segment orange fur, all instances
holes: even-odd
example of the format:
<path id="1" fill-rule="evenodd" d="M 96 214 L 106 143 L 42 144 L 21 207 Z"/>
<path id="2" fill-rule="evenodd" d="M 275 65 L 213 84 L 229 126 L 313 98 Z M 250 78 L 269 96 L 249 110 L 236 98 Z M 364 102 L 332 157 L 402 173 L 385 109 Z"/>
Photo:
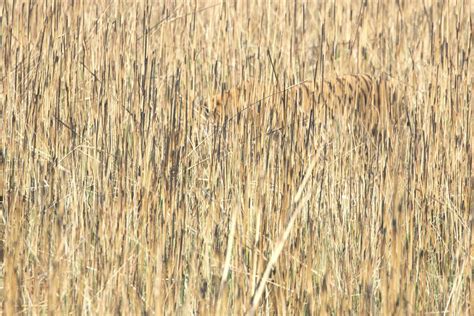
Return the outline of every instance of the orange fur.
<path id="1" fill-rule="evenodd" d="M 332 116 L 336 118 L 341 115 L 348 114 L 360 118 L 372 128 L 384 121 L 393 121 L 397 116 L 396 91 L 392 83 L 384 78 L 377 78 L 371 75 L 363 74 L 350 74 L 338 76 L 322 81 L 307 81 L 281 90 L 260 84 L 256 82 L 248 81 L 209 98 L 206 104 L 210 114 L 217 120 L 234 115 L 240 112 L 251 111 L 261 102 L 266 108 L 277 107 L 283 103 L 290 107 L 297 103 L 298 111 L 304 114 L 309 114 L 312 108 L 326 106 L 330 109 Z M 282 97 L 286 100 L 282 103 Z"/>

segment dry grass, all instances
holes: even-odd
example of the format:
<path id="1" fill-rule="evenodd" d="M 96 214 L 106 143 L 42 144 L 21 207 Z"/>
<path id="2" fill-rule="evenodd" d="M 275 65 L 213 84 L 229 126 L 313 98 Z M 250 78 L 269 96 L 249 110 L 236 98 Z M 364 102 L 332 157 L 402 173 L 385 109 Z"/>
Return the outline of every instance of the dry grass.
<path id="1" fill-rule="evenodd" d="M 0 147 L 4 157 L 0 165 L 0 188 L 3 198 L 0 222 L 2 262 L 1 290 L 5 313 L 137 314 L 141 313 L 218 314 L 257 312 L 270 314 L 433 313 L 472 314 L 473 290 L 473 163 L 473 7 L 469 1 L 225 1 L 142 1 L 18 1 L 6 1 L 1 12 L 1 50 Z M 378 104 L 355 107 L 357 97 L 346 92 L 347 98 L 306 98 L 295 88 L 302 82 L 323 82 L 330 77 L 367 72 L 377 78 L 388 78 L 400 97 L 387 106 L 401 116 L 372 115 Z M 223 116 L 210 116 L 206 101 L 244 84 L 248 87 L 230 98 Z"/>

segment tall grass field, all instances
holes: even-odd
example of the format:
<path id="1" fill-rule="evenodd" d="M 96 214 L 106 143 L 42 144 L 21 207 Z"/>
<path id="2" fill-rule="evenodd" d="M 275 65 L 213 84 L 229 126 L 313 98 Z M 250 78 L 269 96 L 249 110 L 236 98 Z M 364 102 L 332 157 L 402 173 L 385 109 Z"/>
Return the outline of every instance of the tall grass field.
<path id="1" fill-rule="evenodd" d="M 474 201 L 473 150 L 474 134 L 474 2 L 467 0 L 322 0 L 164 0 L 116 1 L 102 0 L 56 1 L 4 0 L 0 7 L 0 314 L 103 315 L 348 315 L 474 314 Z"/>

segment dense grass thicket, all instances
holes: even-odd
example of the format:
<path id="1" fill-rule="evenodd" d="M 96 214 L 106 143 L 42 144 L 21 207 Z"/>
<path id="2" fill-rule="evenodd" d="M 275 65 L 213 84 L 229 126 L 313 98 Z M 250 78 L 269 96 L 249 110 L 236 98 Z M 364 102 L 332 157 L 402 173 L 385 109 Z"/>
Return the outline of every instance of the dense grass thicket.
<path id="1" fill-rule="evenodd" d="M 474 290 L 472 283 L 474 247 L 473 158 L 474 8 L 471 1 L 354 1 L 350 0 L 160 1 L 45 1 L 7 0 L 1 5 L 0 64 L 0 255 L 1 259 L 0 294 L 4 313 L 45 314 L 234 314 L 399 314 L 430 313 L 473 314 Z M 339 98 L 320 98 L 332 91 L 316 91 L 320 82 L 349 74 L 366 74 L 389 81 L 398 96 L 388 106 L 395 116 L 379 113 L 377 105 L 356 106 L 357 94 Z M 213 109 L 215 99 L 235 90 L 218 114 Z M 301 84 L 315 90 L 313 98 L 301 97 Z"/>

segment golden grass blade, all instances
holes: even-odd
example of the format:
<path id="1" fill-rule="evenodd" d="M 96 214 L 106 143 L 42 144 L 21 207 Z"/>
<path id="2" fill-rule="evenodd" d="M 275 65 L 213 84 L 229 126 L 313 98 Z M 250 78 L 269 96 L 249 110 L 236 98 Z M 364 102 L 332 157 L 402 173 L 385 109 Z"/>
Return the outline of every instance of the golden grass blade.
<path id="1" fill-rule="evenodd" d="M 265 269 L 255 293 L 253 296 L 250 306 L 249 314 L 254 315 L 259 304 L 264 291 L 266 287 L 266 284 L 274 265 L 277 261 L 291 232 L 293 225 L 304 206 L 311 196 L 311 190 L 301 200 L 301 196 L 314 167 L 316 164 L 316 158 L 313 158 L 306 171 L 305 176 L 295 196 L 293 203 L 294 208 L 292 212 L 287 225 L 282 235 L 276 244 Z"/>

